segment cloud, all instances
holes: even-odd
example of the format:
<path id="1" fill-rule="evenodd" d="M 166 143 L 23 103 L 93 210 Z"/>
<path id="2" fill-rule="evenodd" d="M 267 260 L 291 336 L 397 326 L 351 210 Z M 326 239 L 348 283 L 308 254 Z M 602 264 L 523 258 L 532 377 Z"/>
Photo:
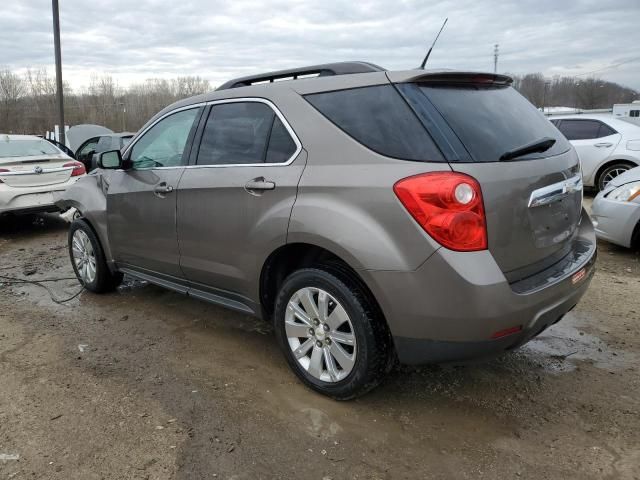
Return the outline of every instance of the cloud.
<path id="1" fill-rule="evenodd" d="M 75 87 L 88 84 L 92 75 L 111 74 L 123 85 L 153 77 L 171 77 L 179 75 L 199 75 L 219 84 L 232 77 L 277 69 L 342 60 L 366 60 L 391 69 L 408 69 L 418 65 L 445 17 L 449 17 L 449 22 L 430 58 L 430 66 L 493 71 L 493 44 L 500 44 L 499 71 L 513 73 L 542 72 L 547 75 L 572 75 L 603 69 L 598 75 L 640 90 L 640 54 L 635 47 L 640 41 L 637 20 L 640 16 L 640 3 L 635 1 L 601 0 L 562 2 L 555 0 L 515 0 L 511 1 L 445 0 L 426 2 L 422 0 L 370 1 L 271 1 L 237 0 L 233 1 L 183 0 L 179 2 L 154 0 L 93 0 L 66 0 L 60 2 L 64 77 Z M 41 0 L 23 0 L 4 7 L 0 19 L 0 63 L 15 69 L 46 66 L 53 70 L 53 50 L 50 2 Z"/>

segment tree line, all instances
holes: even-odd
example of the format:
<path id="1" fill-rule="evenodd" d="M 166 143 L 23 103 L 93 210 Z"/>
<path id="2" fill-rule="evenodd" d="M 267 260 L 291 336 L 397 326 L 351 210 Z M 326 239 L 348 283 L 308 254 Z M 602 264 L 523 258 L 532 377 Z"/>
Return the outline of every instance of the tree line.
<path id="1" fill-rule="evenodd" d="M 125 88 L 118 86 L 111 76 L 92 77 L 89 87 L 75 91 L 65 82 L 63 86 L 64 96 L 65 122 L 68 126 L 87 123 L 103 125 L 117 132 L 124 131 L 137 131 L 147 120 L 164 107 L 180 99 L 211 91 L 212 88 L 208 80 L 195 76 L 178 77 L 173 79 L 149 79 L 142 83 L 133 84 Z M 52 130 L 57 121 L 56 85 L 55 77 L 48 74 L 46 70 L 29 70 L 21 76 L 7 69 L 0 71 L 0 133 L 18 133 L 41 134 Z"/>
<path id="2" fill-rule="evenodd" d="M 209 81 L 197 76 L 187 76 L 170 79 L 151 79 L 125 87 L 119 86 L 110 75 L 92 78 L 88 87 L 75 91 L 66 82 L 63 87 L 65 98 L 65 120 L 68 125 L 87 123 L 103 125 L 115 131 L 136 131 L 154 114 L 171 103 L 180 99 L 207 92 L 213 89 Z M 28 70 L 22 75 L 6 69 L 0 71 L 0 133 L 13 133 L 43 134 L 52 129 L 57 122 L 56 91 L 55 77 L 50 75 L 45 69 Z M 560 77 L 546 78 L 540 73 L 513 75 L 515 88 L 537 107 L 561 106 L 585 109 L 610 108 L 615 103 L 627 103 L 640 98 L 640 92 L 615 83 L 596 78 Z"/>

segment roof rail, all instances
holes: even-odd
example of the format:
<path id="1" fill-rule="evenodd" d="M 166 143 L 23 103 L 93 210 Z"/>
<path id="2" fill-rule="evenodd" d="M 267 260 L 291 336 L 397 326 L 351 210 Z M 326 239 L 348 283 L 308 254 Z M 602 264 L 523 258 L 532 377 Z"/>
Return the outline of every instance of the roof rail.
<path id="1" fill-rule="evenodd" d="M 377 72 L 385 71 L 385 69 L 377 65 L 371 63 L 370 62 L 342 62 L 325 64 L 277 71 L 237 78 L 226 82 L 215 90 L 222 90 L 247 86 L 263 83 L 271 83 L 281 80 L 294 80 L 301 77 L 312 76 L 327 76 L 351 74 Z"/>

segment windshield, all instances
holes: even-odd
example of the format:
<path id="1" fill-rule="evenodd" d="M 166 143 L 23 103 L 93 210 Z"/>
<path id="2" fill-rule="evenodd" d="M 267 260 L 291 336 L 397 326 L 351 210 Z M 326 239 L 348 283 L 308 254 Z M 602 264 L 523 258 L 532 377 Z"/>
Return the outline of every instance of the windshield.
<path id="1" fill-rule="evenodd" d="M 475 161 L 486 162 L 498 161 L 503 154 L 529 144 L 537 142 L 546 137 L 556 140 L 552 147 L 543 152 L 533 152 L 518 158 L 522 160 L 554 156 L 570 150 L 570 145 L 558 130 L 530 103 L 513 88 L 506 86 L 485 86 L 468 84 L 470 85 L 421 85 L 420 89 L 433 104 L 460 140 Z"/>
<path id="2" fill-rule="evenodd" d="M 60 154 L 60 151 L 55 148 L 52 144 L 44 140 L 32 139 L 28 139 L 24 140 L 0 140 L 0 157 L 18 157 L 29 156 L 52 155 Z"/>

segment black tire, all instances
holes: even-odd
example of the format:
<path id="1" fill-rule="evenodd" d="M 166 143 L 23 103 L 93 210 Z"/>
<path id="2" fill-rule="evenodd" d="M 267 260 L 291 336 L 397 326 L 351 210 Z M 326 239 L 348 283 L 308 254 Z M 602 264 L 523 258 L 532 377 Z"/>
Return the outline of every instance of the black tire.
<path id="1" fill-rule="evenodd" d="M 68 250 L 73 269 L 80 283 L 88 290 L 95 293 L 103 293 L 113 291 L 122 282 L 123 274 L 119 272 L 113 273 L 107 266 L 103 249 L 96 235 L 87 222 L 82 219 L 75 219 L 70 226 L 68 237 Z M 86 234 L 92 245 L 96 260 L 96 275 L 92 282 L 85 282 L 78 270 L 73 257 L 72 248 L 72 241 L 74 234 L 77 230 L 81 230 Z"/>
<path id="2" fill-rule="evenodd" d="M 598 191 L 602 191 L 606 186 L 606 180 L 608 175 L 613 172 L 617 170 L 629 170 L 635 166 L 631 164 L 626 162 L 616 162 L 608 165 L 602 170 L 598 176 L 597 183 L 597 187 Z"/>
<path id="3" fill-rule="evenodd" d="M 639 221 L 637 225 L 636 225 L 632 234 L 631 243 L 631 249 L 635 250 L 640 251 L 640 223 Z"/>
<path id="4" fill-rule="evenodd" d="M 335 269 L 305 268 L 294 272 L 285 279 L 276 298 L 274 317 L 274 324 L 277 340 L 290 367 L 305 385 L 318 392 L 338 400 L 349 400 L 364 394 L 377 386 L 392 367 L 395 357 L 391 339 L 385 322 L 375 305 L 357 282 Z M 309 374 L 298 362 L 289 345 L 285 329 L 285 315 L 288 303 L 295 292 L 306 287 L 319 288 L 329 293 L 341 304 L 346 311 L 352 324 L 356 341 L 356 352 L 355 363 L 352 370 L 344 379 L 334 382 L 325 382 Z"/>

